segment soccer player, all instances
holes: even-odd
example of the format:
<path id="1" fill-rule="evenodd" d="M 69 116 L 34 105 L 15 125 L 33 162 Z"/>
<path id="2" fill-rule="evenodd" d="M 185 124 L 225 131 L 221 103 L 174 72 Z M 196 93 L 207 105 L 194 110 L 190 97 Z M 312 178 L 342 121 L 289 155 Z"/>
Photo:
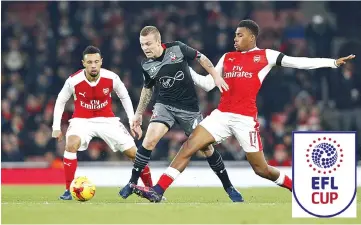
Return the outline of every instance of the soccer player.
<path id="1" fill-rule="evenodd" d="M 152 116 L 144 139 L 142 145 L 137 152 L 131 177 L 129 182 L 119 193 L 124 199 L 133 193 L 132 184 L 137 184 L 140 172 L 149 161 L 152 151 L 160 140 L 176 122 L 182 127 L 188 137 L 192 131 L 203 118 L 199 108 L 198 100 L 193 79 L 187 62 L 191 60 L 196 60 L 211 74 L 213 82 L 221 91 L 228 91 L 228 86 L 207 57 L 196 50 L 178 41 L 162 44 L 159 30 L 153 26 L 145 26 L 140 33 L 140 45 L 146 57 L 141 64 L 143 70 L 144 82 L 144 86 L 142 90 L 140 100 L 133 121 L 131 130 L 141 125 L 142 120 L 142 116 L 151 98 L 154 86 L 159 87 L 159 94 L 157 97 Z M 234 202 L 242 202 L 243 199 L 240 193 L 235 189 L 230 181 L 221 156 L 219 152 L 215 150 L 210 143 L 197 150 L 203 151 L 211 168 L 221 180 L 222 184 L 230 199 Z"/>
<path id="2" fill-rule="evenodd" d="M 110 147 L 114 151 L 120 151 L 134 161 L 137 149 L 132 137 L 124 126 L 114 114 L 112 110 L 112 101 L 111 94 L 113 89 L 121 101 L 130 122 L 134 116 L 134 111 L 132 103 L 127 90 L 117 74 L 105 69 L 101 68 L 103 60 L 99 49 L 92 46 L 88 46 L 83 53 L 82 63 L 84 68 L 75 73 L 68 78 L 57 98 L 54 111 L 53 126 L 52 137 L 57 138 L 60 142 L 63 137 L 61 130 L 61 119 L 65 104 L 73 94 L 75 109 L 66 134 L 66 143 L 63 160 L 65 175 L 65 186 L 66 190 L 60 199 L 65 200 L 72 200 L 69 188 L 77 168 L 77 151 L 82 151 L 87 149 L 89 143 L 93 137 L 98 137 L 104 140 Z M 141 173 L 141 178 L 145 185 L 151 186 L 152 182 L 149 167 L 145 166 Z M 133 137 L 136 133 L 141 138 L 142 132 L 141 127 L 135 127 L 132 131 Z"/>
<path id="3" fill-rule="evenodd" d="M 354 55 L 338 59 L 294 57 L 287 56 L 275 50 L 257 48 L 256 41 L 259 31 L 258 25 L 253 20 L 244 20 L 239 23 L 235 33 L 234 46 L 236 51 L 227 53 L 223 55 L 216 66 L 217 73 L 222 74 L 225 80 L 230 87 L 229 91 L 222 93 L 218 109 L 216 109 L 198 125 L 188 139 L 182 146 L 179 152 L 165 172 L 154 187 L 148 187 L 144 188 L 139 186 L 133 185 L 135 193 L 142 197 L 146 198 L 152 202 L 159 202 L 162 195 L 178 176 L 186 167 L 191 157 L 197 150 L 216 142 L 221 142 L 231 136 L 235 136 L 245 152 L 248 160 L 256 174 L 274 182 L 280 186 L 292 191 L 292 180 L 286 175 L 275 168 L 268 165 L 264 157 L 257 119 L 256 97 L 264 79 L 273 66 L 279 66 L 296 68 L 301 69 L 313 69 L 325 67 L 336 68 L 344 64 L 355 57 Z M 210 89 L 216 85 L 211 84 L 209 77 L 204 77 L 202 82 L 211 86 Z"/>

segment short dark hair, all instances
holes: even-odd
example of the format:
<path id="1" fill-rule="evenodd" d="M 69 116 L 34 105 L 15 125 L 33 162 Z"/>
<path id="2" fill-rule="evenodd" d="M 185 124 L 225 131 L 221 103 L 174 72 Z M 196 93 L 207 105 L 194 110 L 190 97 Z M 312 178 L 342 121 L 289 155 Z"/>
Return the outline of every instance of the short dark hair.
<path id="1" fill-rule="evenodd" d="M 250 30 L 256 37 L 257 38 L 259 34 L 260 30 L 259 26 L 258 25 L 255 21 L 251 20 L 242 20 L 238 25 L 238 27 L 244 27 Z"/>
<path id="2" fill-rule="evenodd" d="M 99 53 L 100 57 L 101 56 L 101 52 L 100 49 L 94 46 L 87 46 L 85 50 L 83 52 L 83 59 L 85 55 L 88 54 L 94 54 Z"/>

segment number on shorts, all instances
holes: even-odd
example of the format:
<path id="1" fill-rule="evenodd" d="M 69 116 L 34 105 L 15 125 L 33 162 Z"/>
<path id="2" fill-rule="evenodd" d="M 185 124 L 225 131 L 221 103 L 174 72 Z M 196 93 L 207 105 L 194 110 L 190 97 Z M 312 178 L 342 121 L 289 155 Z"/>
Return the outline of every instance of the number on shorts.
<path id="1" fill-rule="evenodd" d="M 258 135 L 256 131 L 250 131 L 249 134 L 250 138 L 250 142 L 251 146 L 252 146 L 256 147 L 257 141 L 257 135 Z"/>

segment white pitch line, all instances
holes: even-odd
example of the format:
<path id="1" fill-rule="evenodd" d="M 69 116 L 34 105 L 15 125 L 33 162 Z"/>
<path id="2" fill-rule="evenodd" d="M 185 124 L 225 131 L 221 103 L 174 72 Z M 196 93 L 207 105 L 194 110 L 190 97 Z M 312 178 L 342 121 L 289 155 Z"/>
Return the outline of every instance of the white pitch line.
<path id="1" fill-rule="evenodd" d="M 184 202 L 176 203 L 172 202 L 156 203 L 146 203 L 148 202 L 142 203 L 144 202 L 134 203 L 121 202 L 115 203 L 102 203 L 84 202 L 79 202 L 78 204 L 102 205 L 124 205 L 122 204 L 135 205 L 227 205 L 233 205 L 238 204 L 243 205 L 241 204 L 250 205 L 268 205 L 285 204 L 283 203 L 246 203 L 248 202 L 240 203 L 216 203 L 196 202 L 188 202 L 190 203 Z M 61 205 L 68 204 L 65 202 L 16 202 L 3 202 L 0 204 L 5 205 Z"/>

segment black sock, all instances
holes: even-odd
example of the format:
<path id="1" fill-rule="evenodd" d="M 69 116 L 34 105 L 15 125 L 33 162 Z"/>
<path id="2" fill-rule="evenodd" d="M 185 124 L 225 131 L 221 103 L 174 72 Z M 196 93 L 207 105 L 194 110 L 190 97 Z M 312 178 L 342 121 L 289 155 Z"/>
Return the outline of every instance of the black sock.
<path id="1" fill-rule="evenodd" d="M 231 182 L 228 176 L 228 174 L 225 168 L 225 166 L 223 162 L 223 160 L 220 154 L 217 150 L 214 150 L 213 154 L 209 157 L 207 157 L 207 160 L 209 164 L 213 171 L 214 171 L 221 181 L 224 188 L 225 189 L 226 189 L 232 186 Z"/>
<path id="2" fill-rule="evenodd" d="M 149 162 L 152 151 L 150 150 L 145 149 L 142 145 L 138 150 L 136 154 L 136 157 L 133 166 L 131 178 L 129 182 L 137 184 L 139 178 L 142 170 L 143 170 L 148 163 Z"/>

